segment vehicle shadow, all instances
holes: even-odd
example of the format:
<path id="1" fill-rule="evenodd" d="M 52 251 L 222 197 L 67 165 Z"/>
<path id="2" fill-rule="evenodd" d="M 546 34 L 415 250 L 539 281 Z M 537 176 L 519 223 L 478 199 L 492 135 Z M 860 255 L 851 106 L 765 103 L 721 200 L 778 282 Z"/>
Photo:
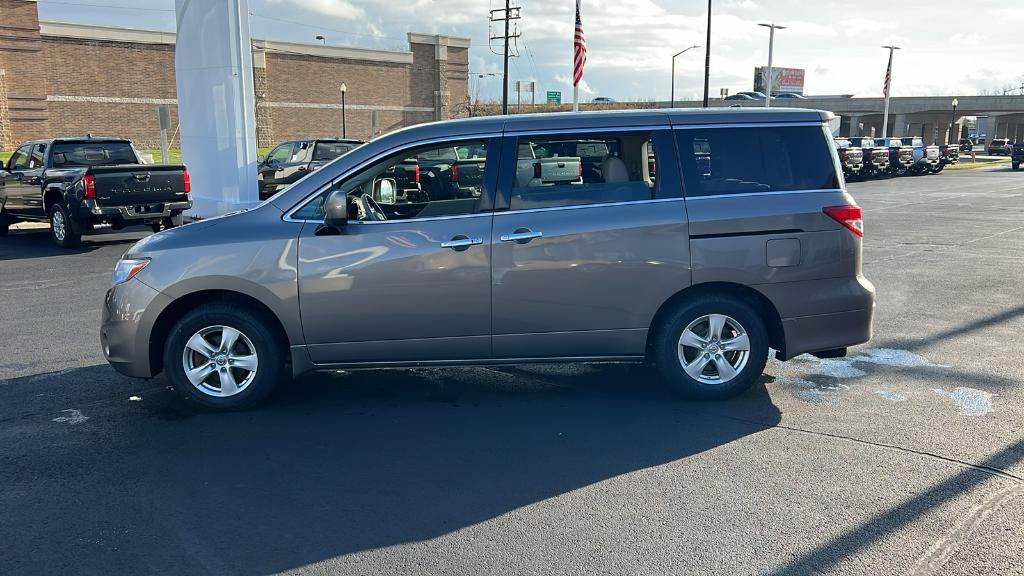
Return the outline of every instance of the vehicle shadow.
<path id="1" fill-rule="evenodd" d="M 71 255 L 91 252 L 106 246 L 129 244 L 136 242 L 150 231 L 137 228 L 130 228 L 118 231 L 103 231 L 93 234 L 83 236 L 81 245 L 74 248 L 61 248 L 54 244 L 48 228 L 24 230 L 11 230 L 7 236 L 0 239 L 0 261 L 36 258 L 54 256 Z"/>
<path id="2" fill-rule="evenodd" d="M 191 411 L 158 381 L 135 386 L 141 400 L 126 401 L 132 383 L 103 366 L 78 369 L 32 385 L 38 388 L 74 381 L 73 400 L 89 418 L 77 426 L 53 424 L 56 436 L 26 441 L 7 434 L 5 467 L 0 474 L 7 496 L 0 495 L 9 522 L 0 524 L 0 538 L 21 556 L 0 561 L 2 573 L 47 572 L 70 566 L 83 573 L 273 573 L 356 552 L 435 538 L 611 478 L 680 460 L 762 431 L 781 419 L 762 382 L 735 400 L 712 404 L 684 401 L 659 387 L 651 370 L 627 365 L 572 365 L 358 372 L 309 376 L 281 391 L 260 409 L 244 413 L 210 414 Z M 49 413 L 34 405 L 43 397 L 33 394 L 19 410 L 27 416 Z M 24 383 L 20 378 L 0 387 L 0 397 Z M 21 420 L 0 410 L 0 422 Z"/>

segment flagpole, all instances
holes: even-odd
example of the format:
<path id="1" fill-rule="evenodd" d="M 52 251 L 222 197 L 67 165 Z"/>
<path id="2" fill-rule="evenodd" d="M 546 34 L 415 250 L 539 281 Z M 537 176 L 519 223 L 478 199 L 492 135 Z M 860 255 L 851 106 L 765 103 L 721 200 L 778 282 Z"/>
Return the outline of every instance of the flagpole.
<path id="1" fill-rule="evenodd" d="M 884 138 L 888 137 L 888 124 L 889 108 L 891 92 L 891 75 L 894 49 L 895 51 L 901 48 L 894 46 L 882 46 L 889 50 L 889 56 L 884 87 L 884 103 L 883 124 L 882 137 Z"/>
<path id="2" fill-rule="evenodd" d="M 574 84 L 573 91 L 573 112 L 579 112 L 578 101 L 578 86 Z"/>

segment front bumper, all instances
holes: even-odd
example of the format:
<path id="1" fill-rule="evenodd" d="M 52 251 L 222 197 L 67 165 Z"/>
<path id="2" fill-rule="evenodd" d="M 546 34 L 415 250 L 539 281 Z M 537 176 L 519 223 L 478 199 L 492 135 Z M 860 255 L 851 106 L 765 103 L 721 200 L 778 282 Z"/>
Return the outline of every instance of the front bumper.
<path id="1" fill-rule="evenodd" d="M 107 361 L 119 372 L 127 376 L 148 378 L 153 376 L 150 364 L 149 351 L 149 344 L 154 322 L 159 312 L 172 301 L 169 297 L 148 286 L 136 278 L 112 287 L 107 291 L 102 312 L 100 335 L 102 350 Z"/>

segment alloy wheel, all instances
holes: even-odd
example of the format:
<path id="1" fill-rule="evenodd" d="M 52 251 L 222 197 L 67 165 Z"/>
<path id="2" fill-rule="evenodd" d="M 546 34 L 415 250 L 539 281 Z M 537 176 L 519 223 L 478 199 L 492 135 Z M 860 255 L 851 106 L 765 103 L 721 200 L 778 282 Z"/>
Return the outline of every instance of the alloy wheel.
<path id="1" fill-rule="evenodd" d="M 222 324 L 204 328 L 196 332 L 187 342 L 183 351 L 183 366 L 186 377 L 194 387 L 205 394 L 215 397 L 229 397 L 240 393 L 250 385 L 255 377 L 258 369 L 258 358 L 255 347 L 247 336 L 237 329 Z"/>
<path id="2" fill-rule="evenodd" d="M 705 385 L 722 385 L 734 379 L 745 367 L 750 357 L 750 341 L 747 332 L 737 320 L 722 314 L 707 314 L 696 319 L 683 330 L 678 342 L 678 359 L 684 370 L 691 378 Z"/>

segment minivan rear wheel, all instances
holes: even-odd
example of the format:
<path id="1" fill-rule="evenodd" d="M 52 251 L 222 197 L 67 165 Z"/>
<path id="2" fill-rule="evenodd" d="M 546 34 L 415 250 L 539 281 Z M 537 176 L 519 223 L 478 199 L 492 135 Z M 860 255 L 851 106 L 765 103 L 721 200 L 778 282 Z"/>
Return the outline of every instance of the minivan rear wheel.
<path id="1" fill-rule="evenodd" d="M 751 305 L 740 299 L 714 296 L 684 302 L 666 316 L 658 329 L 653 353 L 656 365 L 668 385 L 690 397 L 700 399 L 723 399 L 740 394 L 756 382 L 763 372 L 768 356 L 767 332 L 762 318 Z"/>
<path id="2" fill-rule="evenodd" d="M 229 303 L 210 303 L 188 312 L 171 330 L 164 349 L 164 367 L 168 378 L 179 395 L 187 401 L 209 409 L 230 411 L 250 408 L 267 398 L 283 375 L 284 355 L 283 346 L 269 326 L 269 320 L 245 307 Z"/>

